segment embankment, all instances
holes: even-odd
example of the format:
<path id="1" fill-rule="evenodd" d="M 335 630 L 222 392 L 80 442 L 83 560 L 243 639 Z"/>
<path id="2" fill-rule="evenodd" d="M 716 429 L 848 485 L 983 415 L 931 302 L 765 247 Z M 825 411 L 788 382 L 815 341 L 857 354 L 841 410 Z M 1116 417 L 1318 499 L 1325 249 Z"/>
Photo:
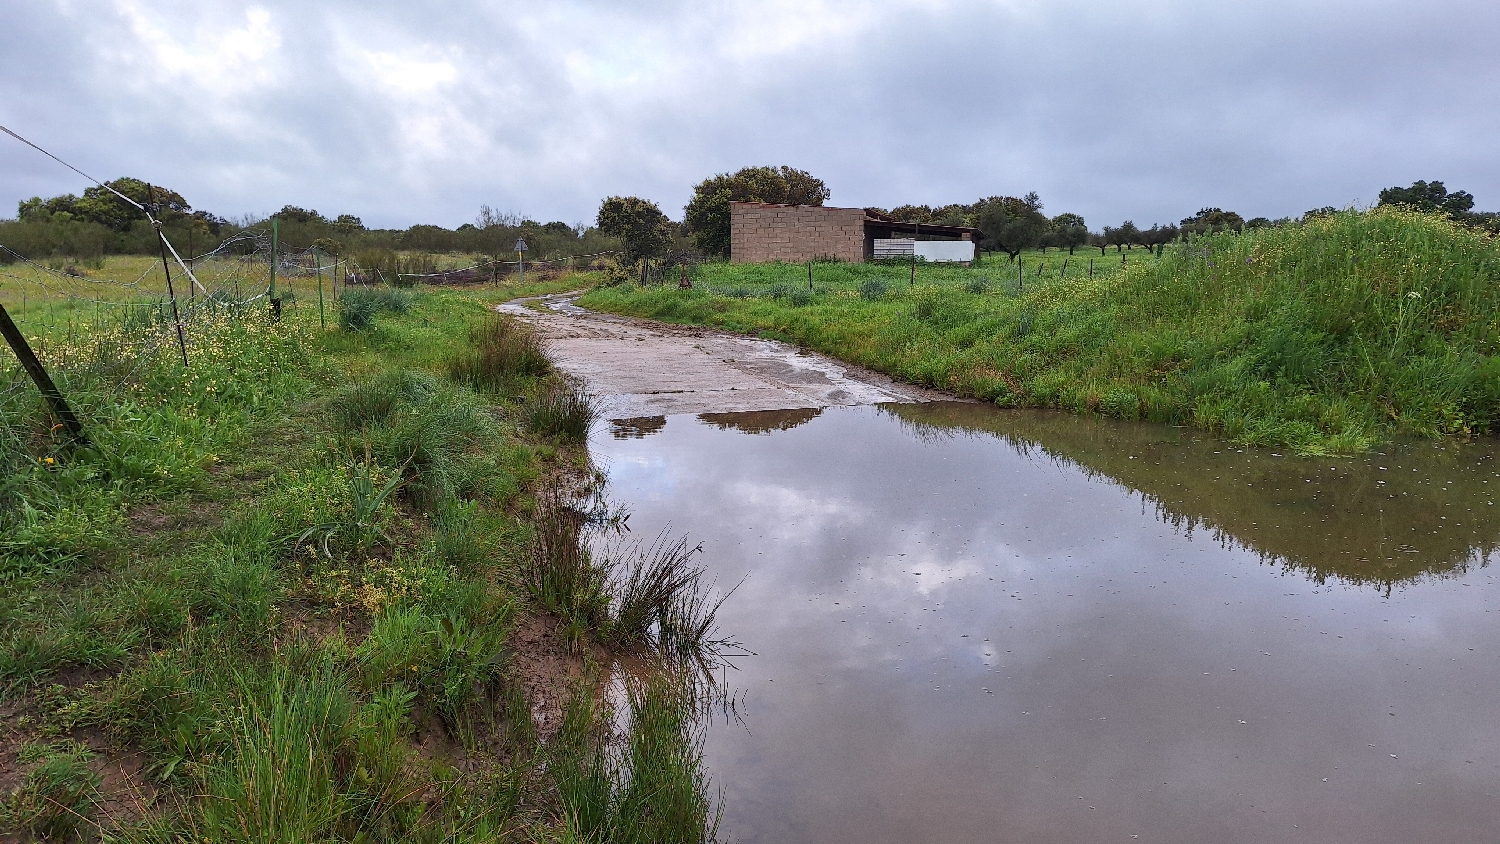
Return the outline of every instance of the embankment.
<path id="1" fill-rule="evenodd" d="M 1198 426 L 1243 443 L 1287 447 L 1305 454 L 1359 453 L 1396 434 L 1454 438 L 1493 433 L 1500 411 L 1500 250 L 1494 238 L 1434 216 L 1384 208 L 1343 212 L 1284 227 L 1200 238 L 1157 257 L 1138 256 L 1125 270 L 1093 278 L 1077 274 L 1015 291 L 1007 281 L 1013 271 L 1001 258 L 968 270 L 920 268 L 917 285 L 908 287 L 905 269 L 865 265 L 816 264 L 813 294 L 807 294 L 805 267 L 703 266 L 694 289 L 609 287 L 590 292 L 579 304 L 592 309 L 779 337 L 907 381 L 1009 406 L 1041 407 Z"/>

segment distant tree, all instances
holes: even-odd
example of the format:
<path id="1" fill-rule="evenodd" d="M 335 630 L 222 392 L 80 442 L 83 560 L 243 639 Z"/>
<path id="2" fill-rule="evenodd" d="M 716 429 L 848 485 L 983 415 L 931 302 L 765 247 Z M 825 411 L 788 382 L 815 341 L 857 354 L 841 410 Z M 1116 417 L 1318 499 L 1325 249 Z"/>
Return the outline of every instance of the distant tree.
<path id="1" fill-rule="evenodd" d="M 341 214 L 332 223 L 332 227 L 337 231 L 344 234 L 351 234 L 355 232 L 364 231 L 365 227 L 360 218 L 350 214 Z"/>
<path id="2" fill-rule="evenodd" d="M 1177 239 L 1180 233 L 1179 228 L 1171 224 L 1164 225 L 1154 224 L 1151 228 L 1140 232 L 1138 241 L 1150 251 L 1160 255 L 1165 245 Z"/>
<path id="3" fill-rule="evenodd" d="M 969 226 L 972 216 L 972 206 L 957 204 L 950 204 L 934 210 L 931 216 L 931 222 L 936 225 L 957 226 Z"/>
<path id="4" fill-rule="evenodd" d="M 327 221 L 317 210 L 310 210 L 290 205 L 286 205 L 271 217 L 284 221 L 304 224 L 311 223 L 323 223 Z"/>
<path id="5" fill-rule="evenodd" d="M 102 186 L 87 188 L 81 198 L 69 194 L 40 202 L 35 198 L 22 204 L 22 216 L 34 218 L 44 211 L 49 216 L 64 213 L 75 219 L 98 223 L 119 232 L 127 230 L 135 221 L 146 219 L 146 213 L 120 198 L 113 192 Z M 191 207 L 179 193 L 159 186 L 154 187 L 138 179 L 124 177 L 105 184 L 142 206 L 148 208 L 160 219 L 169 221 L 191 213 Z"/>
<path id="6" fill-rule="evenodd" d="M 572 225 L 559 221 L 553 221 L 540 226 L 540 231 L 559 237 L 577 238 L 578 234 Z"/>
<path id="7" fill-rule="evenodd" d="M 889 216 L 901 221 L 917 223 L 934 223 L 934 213 L 931 207 L 924 205 L 913 205 L 907 204 L 891 209 Z"/>
<path id="8" fill-rule="evenodd" d="M 1052 229 L 1050 233 L 1055 245 L 1069 250 L 1069 255 L 1074 254 L 1075 248 L 1088 243 L 1089 233 L 1084 218 L 1079 215 L 1071 213 L 1063 213 L 1052 218 Z"/>
<path id="9" fill-rule="evenodd" d="M 516 228 L 520 226 L 521 220 L 517 214 L 500 212 L 485 203 L 480 208 L 475 224 L 478 228 L 485 229 L 500 227 Z"/>
<path id="10" fill-rule="evenodd" d="M 1331 216 L 1337 213 L 1338 209 L 1332 206 L 1326 206 L 1319 208 L 1310 210 L 1304 213 L 1301 217 L 1301 221 L 1305 222 L 1315 218 Z M 1246 224 L 1251 229 L 1259 226 L 1252 225 L 1257 221 L 1253 220 Z M 1266 221 L 1264 225 L 1270 225 L 1270 221 Z M 1263 220 L 1266 218 L 1255 218 L 1258 220 Z"/>
<path id="11" fill-rule="evenodd" d="M 685 208 L 684 225 L 699 249 L 711 255 L 727 255 L 730 250 L 730 219 L 729 202 L 734 201 L 821 206 L 831 195 L 825 183 L 806 172 L 785 166 L 777 167 L 746 167 L 732 174 L 719 174 L 705 180 L 695 187 L 693 197 Z"/>
<path id="12" fill-rule="evenodd" d="M 1099 248 L 1102 256 L 1104 255 L 1109 244 L 1109 239 L 1107 234 L 1103 232 L 1092 232 L 1088 234 L 1088 246 Z M 1105 227 L 1106 231 L 1109 227 Z"/>
<path id="13" fill-rule="evenodd" d="M 1239 232 L 1244 228 L 1244 220 L 1239 214 L 1214 207 L 1201 209 L 1195 216 L 1181 220 L 1181 230 L 1184 235 L 1199 234 L 1207 234 L 1226 231 Z"/>
<path id="14" fill-rule="evenodd" d="M 1134 246 L 1141 244 L 1141 237 L 1142 233 L 1133 221 L 1127 220 L 1119 227 L 1118 231 L 1119 243 L 1124 245 L 1128 249 L 1133 249 Z"/>
<path id="15" fill-rule="evenodd" d="M 976 203 L 973 218 L 975 226 L 981 230 L 980 248 L 993 251 L 1004 251 L 1013 261 L 1024 249 L 1038 246 L 1043 235 L 1051 228 L 1051 221 L 1041 213 L 1042 203 L 1034 191 L 1023 197 L 991 197 Z"/>
<path id="16" fill-rule="evenodd" d="M 630 263 L 665 255 L 672 243 L 676 227 L 660 210 L 655 203 L 636 197 L 610 197 L 602 202 L 595 224 L 602 234 L 620 239 L 624 247 L 623 261 Z"/>
<path id="17" fill-rule="evenodd" d="M 1270 228 L 1273 224 L 1272 220 L 1263 216 L 1250 219 L 1245 223 L 1244 228 L 1249 229 Z"/>
<path id="18" fill-rule="evenodd" d="M 1417 180 L 1410 188 L 1393 187 L 1382 190 L 1379 195 L 1379 206 L 1396 205 L 1407 206 L 1419 211 L 1430 213 L 1443 213 L 1455 218 L 1462 218 L 1472 210 L 1474 203 L 1474 196 L 1465 191 L 1448 192 L 1441 181 L 1426 182 Z"/>

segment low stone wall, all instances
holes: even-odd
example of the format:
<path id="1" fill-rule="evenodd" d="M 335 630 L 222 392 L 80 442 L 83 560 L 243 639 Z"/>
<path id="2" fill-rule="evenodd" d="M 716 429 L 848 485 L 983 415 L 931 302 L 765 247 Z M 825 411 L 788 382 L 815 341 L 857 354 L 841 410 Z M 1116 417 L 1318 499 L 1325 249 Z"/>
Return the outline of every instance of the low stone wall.
<path id="1" fill-rule="evenodd" d="M 856 263 L 865 261 L 865 210 L 858 208 L 836 208 L 812 206 L 795 206 L 732 202 L 730 206 L 731 218 L 731 261 L 735 263 L 755 263 L 777 261 L 798 263 L 820 259 L 834 259 Z"/>

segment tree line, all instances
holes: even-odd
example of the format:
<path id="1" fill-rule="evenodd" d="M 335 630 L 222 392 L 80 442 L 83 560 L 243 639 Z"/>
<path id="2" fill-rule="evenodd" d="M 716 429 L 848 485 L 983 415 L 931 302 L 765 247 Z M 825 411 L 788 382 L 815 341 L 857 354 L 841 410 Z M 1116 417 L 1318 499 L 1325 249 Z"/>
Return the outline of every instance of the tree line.
<path id="1" fill-rule="evenodd" d="M 1120 251 L 1141 247 L 1158 254 L 1166 245 L 1187 237 L 1285 225 L 1339 210 L 1331 206 L 1311 210 L 1297 218 L 1250 218 L 1216 207 L 1206 207 L 1176 223 L 1154 224 L 1145 229 L 1130 220 L 1092 232 L 1081 215 L 1067 212 L 1048 217 L 1037 192 L 1019 196 L 991 196 L 968 204 L 956 203 L 943 206 L 904 205 L 889 209 L 870 207 L 868 211 L 919 226 L 923 224 L 974 227 L 982 232 L 977 244 L 981 250 L 1006 253 L 1013 261 L 1023 250 L 1057 248 L 1073 252 L 1083 246 Z M 622 240 L 626 262 L 668 258 L 687 249 L 706 259 L 729 257 L 731 201 L 821 206 L 832 196 L 827 184 L 803 170 L 782 167 L 745 167 L 735 173 L 719 173 L 697 184 L 680 223 L 673 222 L 655 202 L 639 197 L 608 197 L 602 203 L 595 223 L 600 231 Z M 1403 205 L 1427 213 L 1443 214 L 1459 222 L 1500 234 L 1500 214 L 1473 211 L 1473 195 L 1463 191 L 1448 192 L 1441 181 L 1417 182 L 1408 188 L 1394 187 L 1381 191 L 1379 205 Z"/>
<path id="2" fill-rule="evenodd" d="M 808 172 L 787 166 L 766 166 L 713 175 L 696 185 L 680 222 L 675 222 L 655 203 L 644 198 L 612 196 L 602 201 L 593 226 L 537 221 L 482 206 L 476 220 L 453 229 L 423 223 L 404 229 L 370 229 L 353 214 L 330 215 L 289 205 L 267 218 L 234 221 L 191 206 L 179 192 L 127 176 L 106 184 L 153 212 L 172 241 L 200 255 L 249 232 L 264 233 L 276 219 L 281 242 L 290 251 L 316 247 L 333 256 L 378 250 L 481 254 L 499 258 L 511 255 L 518 240 L 526 240 L 530 259 L 620 251 L 626 265 L 646 260 L 693 261 L 729 257 L 731 201 L 821 206 L 832 196 L 827 184 Z M 1338 210 L 1330 206 L 1311 210 L 1297 218 L 1246 218 L 1235 212 L 1209 206 L 1177 222 L 1142 227 L 1130 220 L 1092 231 L 1081 214 L 1066 212 L 1048 217 L 1036 192 L 1019 197 L 995 196 L 942 206 L 910 205 L 866 210 L 910 223 L 974 227 L 980 231 L 979 249 L 1017 257 L 1023 250 L 1091 248 L 1125 250 L 1139 247 L 1158 253 L 1168 244 L 1195 235 L 1279 226 Z M 67 256 L 86 259 L 111 254 L 156 254 L 156 235 L 145 213 L 104 187 L 95 186 L 78 196 L 34 197 L 19 203 L 17 219 L 0 221 L 0 243 L 29 257 Z M 1473 211 L 1474 197 L 1466 191 L 1448 191 L 1442 181 L 1417 181 L 1409 187 L 1393 187 L 1380 191 L 1379 205 L 1402 205 L 1500 234 L 1500 213 Z M 0 263 L 12 259 L 0 251 Z"/>
<path id="3" fill-rule="evenodd" d="M 249 233 L 266 235 L 275 219 L 280 243 L 290 252 L 316 247 L 333 256 L 375 251 L 409 251 L 480 254 L 501 258 L 513 255 L 518 239 L 527 242 L 527 258 L 563 257 L 618 250 L 620 243 L 592 226 L 577 226 L 558 221 L 544 223 L 482 206 L 474 222 L 453 229 L 420 223 L 405 229 L 366 228 L 360 217 L 350 214 L 325 215 L 316 210 L 288 205 L 268 217 L 231 220 L 204 210 L 195 210 L 180 192 L 128 176 L 105 183 L 149 210 L 161 223 L 166 234 L 178 248 L 202 255 L 228 243 L 230 252 L 252 252 L 256 244 L 240 236 Z M 80 196 L 66 194 L 50 198 L 34 197 L 19 203 L 15 220 L 0 220 L 0 244 L 32 259 L 59 256 L 89 260 L 109 254 L 157 254 L 156 234 L 145 213 L 104 187 L 94 186 Z M 15 259 L 9 253 L 0 252 L 0 264 Z"/>

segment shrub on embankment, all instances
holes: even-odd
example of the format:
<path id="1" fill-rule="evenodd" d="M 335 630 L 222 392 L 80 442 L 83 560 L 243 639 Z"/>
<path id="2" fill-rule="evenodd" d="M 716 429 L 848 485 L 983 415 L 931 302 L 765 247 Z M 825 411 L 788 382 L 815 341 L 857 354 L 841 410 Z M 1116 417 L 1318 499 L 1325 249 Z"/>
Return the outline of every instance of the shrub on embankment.
<path id="1" fill-rule="evenodd" d="M 887 296 L 861 298 L 860 278 L 877 269 L 824 273 L 815 301 L 800 307 L 767 296 L 731 300 L 702 290 L 609 288 L 592 292 L 581 304 L 605 310 L 770 333 L 906 379 L 1009 406 L 1036 406 L 1201 426 L 1247 444 L 1292 447 L 1302 453 L 1352 453 L 1400 432 L 1433 437 L 1494 433 L 1500 420 L 1500 246 L 1494 238 L 1437 216 L 1381 208 L 1344 212 L 1285 227 L 1203 237 L 1104 277 L 1073 276 L 1016 292 L 988 293 L 972 279 L 989 277 L 990 269 L 943 273 L 937 284 L 896 284 Z M 704 268 L 732 278 L 734 265 Z"/>

